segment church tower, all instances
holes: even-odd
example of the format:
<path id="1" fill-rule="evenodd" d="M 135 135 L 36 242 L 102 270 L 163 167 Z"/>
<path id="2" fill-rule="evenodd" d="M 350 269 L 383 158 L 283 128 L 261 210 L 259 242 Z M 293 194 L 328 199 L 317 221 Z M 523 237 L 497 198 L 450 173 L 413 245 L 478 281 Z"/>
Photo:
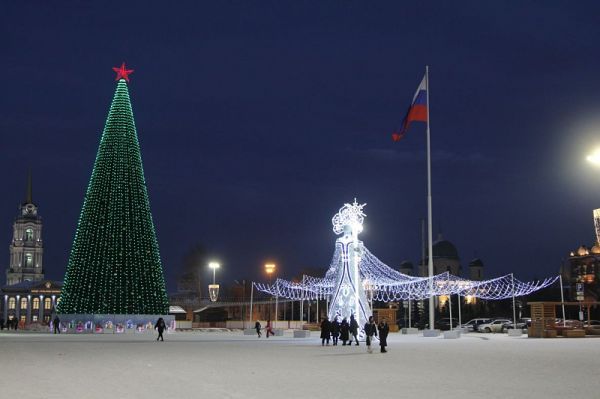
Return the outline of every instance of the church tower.
<path id="1" fill-rule="evenodd" d="M 32 200 L 32 188 L 31 173 L 28 174 L 26 197 L 20 208 L 20 215 L 16 217 L 13 226 L 13 238 L 9 248 L 10 256 L 10 260 L 9 267 L 6 272 L 6 285 L 16 284 L 25 281 L 38 281 L 44 279 L 42 263 L 43 258 L 42 224 L 42 220 L 38 213 L 37 207 Z"/>

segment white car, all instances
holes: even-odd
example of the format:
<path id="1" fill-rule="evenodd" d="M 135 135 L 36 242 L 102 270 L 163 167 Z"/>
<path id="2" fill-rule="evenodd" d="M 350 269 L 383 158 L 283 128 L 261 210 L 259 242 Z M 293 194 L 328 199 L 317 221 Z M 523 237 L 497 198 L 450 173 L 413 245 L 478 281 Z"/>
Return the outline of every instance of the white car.
<path id="1" fill-rule="evenodd" d="M 475 331 L 477 330 L 477 326 L 484 323 L 488 323 L 492 321 L 494 319 L 486 318 L 475 318 L 461 325 L 461 328 L 465 328 L 470 332 Z"/>
<path id="2" fill-rule="evenodd" d="M 504 332 L 504 325 L 508 323 L 511 323 L 511 320 L 505 319 L 497 319 L 487 323 L 481 324 L 477 326 L 477 331 L 487 333 L 495 332 L 494 333 Z"/>

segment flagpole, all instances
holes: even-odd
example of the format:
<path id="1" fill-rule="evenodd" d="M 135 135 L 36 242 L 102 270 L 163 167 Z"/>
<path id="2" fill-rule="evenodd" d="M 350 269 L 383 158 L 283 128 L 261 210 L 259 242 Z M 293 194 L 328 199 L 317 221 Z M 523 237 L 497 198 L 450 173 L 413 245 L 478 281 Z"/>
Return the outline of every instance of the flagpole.
<path id="1" fill-rule="evenodd" d="M 433 279 L 433 260 L 432 237 L 432 206 L 431 183 L 431 154 L 430 131 L 430 121 L 429 100 L 430 90 L 429 85 L 428 66 L 426 66 L 426 84 L 427 106 L 427 186 L 428 194 L 427 198 L 428 208 L 428 262 L 429 288 L 430 293 L 429 304 L 429 329 L 434 331 L 434 310 Z"/>

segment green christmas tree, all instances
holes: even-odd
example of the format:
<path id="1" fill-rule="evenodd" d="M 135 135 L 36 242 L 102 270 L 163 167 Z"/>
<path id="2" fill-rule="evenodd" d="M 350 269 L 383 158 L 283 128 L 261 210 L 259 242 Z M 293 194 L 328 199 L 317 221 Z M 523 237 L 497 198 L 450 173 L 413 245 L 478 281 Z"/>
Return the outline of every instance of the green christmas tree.
<path id="1" fill-rule="evenodd" d="M 168 314 L 168 302 L 160 256 L 147 193 L 139 145 L 128 90 L 128 76 L 133 70 L 127 70 L 124 63 L 120 68 L 113 68 L 117 73 L 117 86 L 102 136 L 78 224 L 68 264 L 65 280 L 57 310 L 61 314 Z"/>

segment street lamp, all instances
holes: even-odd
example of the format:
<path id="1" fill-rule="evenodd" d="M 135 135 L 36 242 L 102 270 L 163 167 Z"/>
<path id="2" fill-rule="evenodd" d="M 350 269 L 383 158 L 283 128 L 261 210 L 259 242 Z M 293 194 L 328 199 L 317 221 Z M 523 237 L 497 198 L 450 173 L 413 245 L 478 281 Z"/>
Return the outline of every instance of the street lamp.
<path id="1" fill-rule="evenodd" d="M 277 266 L 273 263 L 267 263 L 264 265 L 265 271 L 269 277 L 270 284 L 272 281 L 272 276 L 275 272 Z M 278 291 L 276 294 L 275 315 L 275 323 L 277 322 L 278 302 Z M 269 314 L 270 312 L 270 306 L 269 308 Z"/>
<path id="2" fill-rule="evenodd" d="M 216 269 L 220 268 L 220 264 L 216 262 L 211 262 L 208 264 L 209 268 L 213 270 L 213 283 L 208 285 L 209 289 L 209 293 L 210 299 L 212 302 L 216 302 L 218 297 L 219 291 L 219 286 L 220 285 L 216 284 L 215 279 Z"/>
<path id="3" fill-rule="evenodd" d="M 600 149 L 598 149 L 591 154 L 586 157 L 587 161 L 588 161 L 593 164 L 598 165 L 600 165 Z"/>

